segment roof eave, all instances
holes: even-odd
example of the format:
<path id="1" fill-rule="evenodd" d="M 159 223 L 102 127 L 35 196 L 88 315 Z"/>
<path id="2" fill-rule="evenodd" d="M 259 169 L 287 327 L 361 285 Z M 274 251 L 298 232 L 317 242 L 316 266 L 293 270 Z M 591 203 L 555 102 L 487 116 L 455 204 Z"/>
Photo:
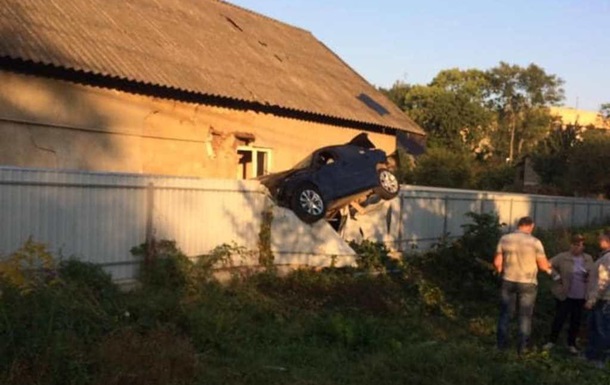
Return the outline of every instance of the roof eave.
<path id="1" fill-rule="evenodd" d="M 408 132 L 412 134 L 426 136 L 420 132 L 404 127 L 397 127 L 327 115 L 275 105 L 266 104 L 259 102 L 233 98 L 220 95 L 207 94 L 149 83 L 145 83 L 118 77 L 72 69 L 44 63 L 30 61 L 11 57 L 0 57 L 0 69 L 7 71 L 29 75 L 46 77 L 75 83 L 103 88 L 120 90 L 125 92 L 191 103 L 211 105 L 241 110 L 252 110 L 284 117 L 364 130 L 390 134 L 394 134 L 398 131 Z"/>

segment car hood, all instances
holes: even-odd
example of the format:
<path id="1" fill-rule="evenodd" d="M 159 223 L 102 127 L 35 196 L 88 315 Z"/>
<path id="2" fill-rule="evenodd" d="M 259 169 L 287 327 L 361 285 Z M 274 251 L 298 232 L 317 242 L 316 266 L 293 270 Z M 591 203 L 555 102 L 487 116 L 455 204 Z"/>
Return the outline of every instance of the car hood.
<path id="1" fill-rule="evenodd" d="M 276 195 L 279 185 L 287 178 L 291 176 L 300 171 L 301 170 L 295 169 L 290 169 L 281 172 L 273 173 L 262 176 L 256 178 L 262 184 L 269 189 L 270 193 L 274 196 Z"/>

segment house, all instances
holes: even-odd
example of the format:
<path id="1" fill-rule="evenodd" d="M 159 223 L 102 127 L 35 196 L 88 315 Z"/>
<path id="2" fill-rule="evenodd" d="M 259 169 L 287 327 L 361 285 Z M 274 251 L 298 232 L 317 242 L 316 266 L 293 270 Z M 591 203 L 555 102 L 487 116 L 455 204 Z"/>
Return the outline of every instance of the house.
<path id="1" fill-rule="evenodd" d="M 391 153 L 399 143 L 422 142 L 425 133 L 412 120 L 333 52 L 309 32 L 222 1 L 212 0 L 61 0 L 0 0 L 0 166 L 32 167 L 204 177 L 247 178 L 291 167 L 317 147 L 346 142 L 360 132 L 367 132 L 374 144 Z"/>

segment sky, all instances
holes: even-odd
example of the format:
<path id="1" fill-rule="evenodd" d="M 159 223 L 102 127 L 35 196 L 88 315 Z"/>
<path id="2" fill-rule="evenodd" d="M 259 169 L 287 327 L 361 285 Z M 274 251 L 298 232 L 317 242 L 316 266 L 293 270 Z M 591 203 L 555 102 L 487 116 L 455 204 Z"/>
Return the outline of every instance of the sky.
<path id="1" fill-rule="evenodd" d="M 474 68 L 485 70 L 494 67 L 502 61 L 523 66 L 534 63 L 565 80 L 565 106 L 597 111 L 602 103 L 610 103 L 610 0 L 514 0 L 510 1 L 490 0 L 419 0 L 227 0 L 232 3 L 309 31 L 330 48 L 373 85 L 389 88 L 396 80 L 412 84 L 428 84 L 440 70 L 452 68 Z"/>

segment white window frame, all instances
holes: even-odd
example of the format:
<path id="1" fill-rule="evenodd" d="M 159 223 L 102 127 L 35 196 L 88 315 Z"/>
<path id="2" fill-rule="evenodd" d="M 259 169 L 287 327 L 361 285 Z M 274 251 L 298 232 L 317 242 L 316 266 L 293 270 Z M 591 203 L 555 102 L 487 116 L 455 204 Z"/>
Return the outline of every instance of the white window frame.
<path id="1" fill-rule="evenodd" d="M 264 172 L 263 175 L 269 174 L 272 170 L 273 158 L 273 150 L 270 148 L 261 147 L 245 146 L 238 146 L 235 152 L 244 151 L 250 151 L 252 154 L 251 173 L 249 174 L 256 177 L 256 172 L 258 168 L 258 158 L 257 153 L 261 152 L 266 154 L 267 162 L 267 168 Z M 237 173 L 238 179 L 242 179 L 241 169 L 238 168 Z"/>

